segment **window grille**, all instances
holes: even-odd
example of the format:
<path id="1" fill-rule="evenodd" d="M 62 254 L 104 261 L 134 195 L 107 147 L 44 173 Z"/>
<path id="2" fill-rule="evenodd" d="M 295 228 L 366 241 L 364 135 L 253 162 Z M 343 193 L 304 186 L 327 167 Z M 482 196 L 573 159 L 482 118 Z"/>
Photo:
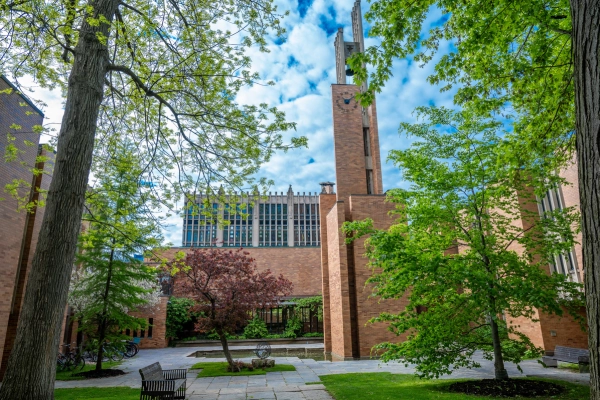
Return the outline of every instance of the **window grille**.
<path id="1" fill-rule="evenodd" d="M 550 264 L 552 273 L 558 273 L 567 276 L 574 282 L 579 282 L 580 280 L 578 275 L 576 259 L 572 249 L 568 253 L 554 256 L 554 262 Z M 560 211 L 564 209 L 564 204 L 561 191 L 559 187 L 548 190 L 543 198 L 538 199 L 540 214 L 543 218 L 547 213 L 555 211 Z"/>
<path id="2" fill-rule="evenodd" d="M 212 216 L 207 216 L 205 212 L 205 206 L 202 202 L 198 202 L 195 207 L 191 205 L 187 207 L 184 223 L 184 229 L 182 245 L 185 247 L 208 247 L 216 245 L 217 233 L 216 216 L 218 212 L 218 204 L 214 203 L 212 205 Z"/>
<path id="3" fill-rule="evenodd" d="M 247 203 L 241 204 L 240 203 L 233 205 L 225 205 L 223 220 L 229 223 L 223 227 L 223 247 L 247 247 L 252 246 L 252 221 L 253 207 Z M 232 211 L 232 207 L 236 207 L 234 211 Z"/>

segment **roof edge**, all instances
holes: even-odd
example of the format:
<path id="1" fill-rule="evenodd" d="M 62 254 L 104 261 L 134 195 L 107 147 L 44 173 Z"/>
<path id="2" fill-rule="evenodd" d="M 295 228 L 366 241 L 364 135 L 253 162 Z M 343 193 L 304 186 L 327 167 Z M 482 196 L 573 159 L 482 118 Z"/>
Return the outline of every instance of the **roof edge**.
<path id="1" fill-rule="evenodd" d="M 37 112 L 44 118 L 45 117 L 44 112 L 43 112 L 25 95 L 10 81 L 2 74 L 0 74 L 0 78 L 8 84 L 25 102 Z"/>

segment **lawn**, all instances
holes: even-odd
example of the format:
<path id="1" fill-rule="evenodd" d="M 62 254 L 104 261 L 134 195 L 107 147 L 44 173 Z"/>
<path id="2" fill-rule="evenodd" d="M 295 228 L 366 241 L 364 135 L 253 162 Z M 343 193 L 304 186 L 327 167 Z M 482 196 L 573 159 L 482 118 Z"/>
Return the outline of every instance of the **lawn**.
<path id="1" fill-rule="evenodd" d="M 92 387 L 90 388 L 58 389 L 55 390 L 55 400 L 85 400 L 89 399 L 96 400 L 113 400 L 117 399 L 122 400 L 139 400 L 140 396 L 140 389 L 135 389 L 127 387 L 120 387 L 104 388 Z"/>
<path id="2" fill-rule="evenodd" d="M 444 388 L 457 380 L 422 380 L 412 375 L 384 373 L 359 373 L 321 376 L 320 378 L 327 389 L 336 400 L 385 400 L 389 399 L 424 400 L 489 400 L 491 397 L 485 397 L 445 392 Z M 561 395 L 551 398 L 558 400 L 584 400 L 589 399 L 589 387 L 560 381 L 552 380 L 553 382 L 567 387 L 567 391 Z M 542 399 L 540 396 L 534 399 Z"/>
<path id="3" fill-rule="evenodd" d="M 95 369 L 95 364 L 86 364 L 84 368 L 73 371 L 57 371 L 56 376 L 56 381 L 82 380 L 87 378 L 78 376 L 71 376 L 76 373 L 87 371 Z M 110 361 L 108 362 L 103 362 L 103 369 L 109 369 L 116 366 L 120 365 L 123 361 Z"/>
<path id="4" fill-rule="evenodd" d="M 255 369 L 252 371 L 244 370 L 240 372 L 227 372 L 227 362 L 206 362 L 204 363 L 198 363 L 193 365 L 190 369 L 203 369 L 199 372 L 198 377 L 234 376 L 264 375 L 268 372 L 275 372 L 296 371 L 295 367 L 292 365 L 278 364 L 273 367 L 265 369 Z"/>

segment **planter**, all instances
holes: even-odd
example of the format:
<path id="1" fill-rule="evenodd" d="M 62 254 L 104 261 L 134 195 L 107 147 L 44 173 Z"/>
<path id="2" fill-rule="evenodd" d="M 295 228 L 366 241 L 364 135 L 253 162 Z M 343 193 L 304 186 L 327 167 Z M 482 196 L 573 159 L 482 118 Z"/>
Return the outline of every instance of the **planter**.
<path id="1" fill-rule="evenodd" d="M 270 368 L 275 366 L 275 360 L 271 359 L 252 359 L 252 365 L 255 369 L 260 368 Z"/>
<path id="2" fill-rule="evenodd" d="M 287 338 L 277 339 L 260 339 L 228 340 L 229 346 L 255 346 L 259 343 L 263 342 L 267 342 L 271 345 L 300 344 L 320 344 L 324 343 L 324 338 L 304 338 L 291 339 Z M 219 340 L 196 340 L 192 341 L 173 341 L 175 347 L 221 347 L 221 344 Z"/>

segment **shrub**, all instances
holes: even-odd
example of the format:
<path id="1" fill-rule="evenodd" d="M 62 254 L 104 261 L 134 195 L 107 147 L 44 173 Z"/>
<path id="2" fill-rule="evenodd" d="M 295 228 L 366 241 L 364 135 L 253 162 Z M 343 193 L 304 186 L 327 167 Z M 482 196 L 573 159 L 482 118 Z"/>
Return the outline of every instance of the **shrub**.
<path id="1" fill-rule="evenodd" d="M 268 336 L 268 332 L 266 324 L 263 319 L 259 318 L 260 317 L 255 316 L 245 327 L 243 336 L 247 339 L 257 339 L 264 338 Z"/>
<path id="2" fill-rule="evenodd" d="M 301 336 L 304 337 L 309 338 L 314 337 L 324 337 L 324 333 L 320 332 L 309 332 L 311 333 L 306 333 Z"/>
<path id="3" fill-rule="evenodd" d="M 191 320 L 192 316 L 190 313 L 190 309 L 194 304 L 193 300 L 186 298 L 171 297 L 167 305 L 166 332 L 166 337 L 168 338 L 177 339 L 182 330 L 183 326 Z"/>
<path id="4" fill-rule="evenodd" d="M 296 338 L 302 332 L 303 326 L 302 322 L 296 315 L 292 315 L 287 321 L 285 330 L 282 336 L 286 338 Z"/>

